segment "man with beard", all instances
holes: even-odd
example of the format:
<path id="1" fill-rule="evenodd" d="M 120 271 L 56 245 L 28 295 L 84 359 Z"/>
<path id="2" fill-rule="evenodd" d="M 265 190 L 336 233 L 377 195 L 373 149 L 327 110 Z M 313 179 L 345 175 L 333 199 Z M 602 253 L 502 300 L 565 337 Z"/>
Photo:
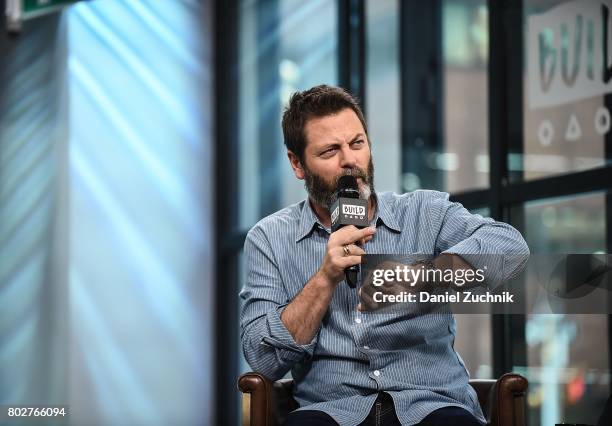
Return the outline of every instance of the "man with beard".
<path id="1" fill-rule="evenodd" d="M 530 253 L 519 233 L 511 226 L 471 214 L 459 204 L 450 202 L 447 194 L 434 191 L 418 191 L 402 195 L 374 192 L 374 170 L 365 120 L 356 100 L 342 89 L 323 85 L 293 94 L 283 116 L 282 127 L 289 160 L 296 177 L 304 181 L 309 198 L 260 220 L 248 233 L 244 250 L 247 262 L 247 279 L 242 291 L 241 338 L 245 357 L 253 369 L 272 380 L 278 380 L 290 370 L 295 383 L 294 396 L 301 407 L 289 415 L 286 425 L 352 425 L 363 424 L 482 425 L 485 421 L 463 362 L 453 348 L 455 325 L 452 315 L 389 317 L 360 312 L 358 291 L 343 284 L 345 268 L 360 263 L 365 252 L 390 254 L 429 253 L 449 267 L 468 264 L 463 257 L 487 253 L 514 254 L 502 265 L 487 272 L 491 280 L 504 279 L 520 269 Z M 362 230 L 349 225 L 331 233 L 330 208 L 334 201 L 338 177 L 347 174 L 356 176 L 361 198 L 368 200 L 370 226 Z"/>

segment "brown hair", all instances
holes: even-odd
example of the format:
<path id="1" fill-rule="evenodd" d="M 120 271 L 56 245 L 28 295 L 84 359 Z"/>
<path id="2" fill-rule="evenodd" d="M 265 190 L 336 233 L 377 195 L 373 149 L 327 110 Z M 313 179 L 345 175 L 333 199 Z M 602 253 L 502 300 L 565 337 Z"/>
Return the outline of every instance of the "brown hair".
<path id="1" fill-rule="evenodd" d="M 356 98 L 342 88 L 325 85 L 320 85 L 301 92 L 296 92 L 291 95 L 289 102 L 284 111 L 282 119 L 282 127 L 284 138 L 284 143 L 288 150 L 292 152 L 303 162 L 304 151 L 306 146 L 305 125 L 308 120 L 312 118 L 318 118 L 338 113 L 344 109 L 349 108 L 354 111 L 362 124 L 367 137 L 367 129 L 364 117 Z"/>

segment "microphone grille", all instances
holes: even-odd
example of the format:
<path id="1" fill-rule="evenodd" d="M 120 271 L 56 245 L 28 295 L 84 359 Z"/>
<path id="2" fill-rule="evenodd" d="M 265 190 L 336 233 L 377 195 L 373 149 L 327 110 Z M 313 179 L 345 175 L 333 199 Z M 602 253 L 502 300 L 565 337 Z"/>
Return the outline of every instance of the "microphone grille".
<path id="1" fill-rule="evenodd" d="M 339 191 L 346 190 L 358 190 L 358 188 L 357 181 L 355 177 L 350 175 L 344 175 L 339 178 L 337 187 Z"/>

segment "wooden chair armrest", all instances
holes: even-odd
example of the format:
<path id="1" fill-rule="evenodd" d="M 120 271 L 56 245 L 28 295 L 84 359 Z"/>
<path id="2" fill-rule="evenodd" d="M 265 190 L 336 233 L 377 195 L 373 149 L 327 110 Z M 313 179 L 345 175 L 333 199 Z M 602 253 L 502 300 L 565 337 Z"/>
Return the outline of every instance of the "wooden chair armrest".
<path id="1" fill-rule="evenodd" d="M 492 388 L 489 396 L 490 406 L 490 411 L 488 420 L 492 426 L 524 426 L 526 414 L 525 409 L 525 397 L 528 386 L 528 382 L 526 378 L 520 375 L 512 373 L 506 373 L 498 379 Z"/>
<path id="2" fill-rule="evenodd" d="M 242 374 L 238 381 L 238 388 L 243 393 L 242 408 L 243 425 L 256 426 L 274 426 L 283 421 L 287 414 L 298 406 L 292 396 L 293 388 L 293 380 L 289 379 L 282 379 L 275 382 L 271 381 L 261 374 L 253 372 Z"/>

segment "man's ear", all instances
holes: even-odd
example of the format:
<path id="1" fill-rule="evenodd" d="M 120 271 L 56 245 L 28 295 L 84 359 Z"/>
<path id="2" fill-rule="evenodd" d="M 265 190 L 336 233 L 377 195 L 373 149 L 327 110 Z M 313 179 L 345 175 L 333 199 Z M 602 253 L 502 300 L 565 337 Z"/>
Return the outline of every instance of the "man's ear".
<path id="1" fill-rule="evenodd" d="M 305 176 L 305 174 L 301 164 L 301 162 L 297 156 L 297 155 L 290 151 L 287 151 L 287 155 L 289 159 L 290 163 L 295 175 L 298 179 L 303 180 Z"/>

